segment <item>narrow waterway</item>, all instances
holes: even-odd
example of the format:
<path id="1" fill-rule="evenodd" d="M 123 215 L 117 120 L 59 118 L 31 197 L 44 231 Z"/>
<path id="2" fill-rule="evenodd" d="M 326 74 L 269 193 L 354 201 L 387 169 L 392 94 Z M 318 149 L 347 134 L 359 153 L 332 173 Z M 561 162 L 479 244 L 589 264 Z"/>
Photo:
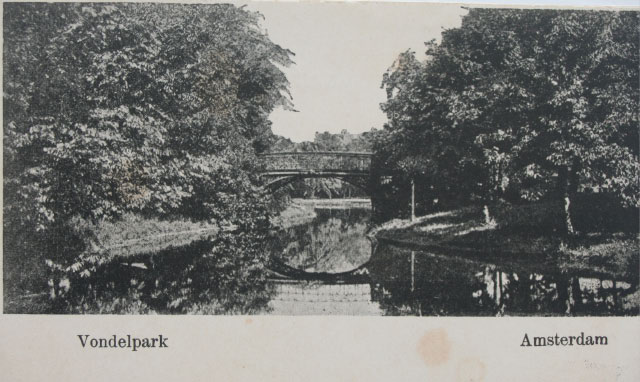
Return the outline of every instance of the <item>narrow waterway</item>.
<path id="1" fill-rule="evenodd" d="M 272 314 L 283 315 L 383 315 L 380 304 L 372 299 L 373 292 L 365 269 L 359 269 L 370 261 L 372 250 L 372 243 L 366 235 L 370 220 L 370 208 L 354 207 L 347 204 L 340 206 L 337 201 L 330 206 L 320 204 L 312 208 L 316 218 L 304 223 L 291 226 L 281 231 L 278 236 L 280 252 L 277 260 L 281 263 L 279 277 L 270 278 L 274 293 L 269 305 Z"/>
<path id="2" fill-rule="evenodd" d="M 455 252 L 436 254 L 369 239 L 366 234 L 371 227 L 371 211 L 368 203 L 332 200 L 311 205 L 307 202 L 300 203 L 281 216 L 280 229 L 257 242 L 254 248 L 263 255 L 264 263 L 247 263 L 240 253 L 232 253 L 235 240 L 255 240 L 236 233 L 218 234 L 181 246 L 125 257 L 106 263 L 89 277 L 79 278 L 68 292 L 71 301 L 78 301 L 80 312 L 118 311 L 124 313 L 193 313 L 216 314 L 472 316 L 489 316 L 638 315 L 638 282 L 599 275 L 578 273 L 549 264 L 525 263 L 493 263 L 477 257 L 471 259 Z"/>
<path id="3" fill-rule="evenodd" d="M 637 287 L 627 282 L 604 277 L 571 273 L 560 269 L 540 273 L 523 265 L 508 266 L 467 259 L 456 254 L 438 255 L 383 243 L 373 243 L 366 235 L 370 222 L 370 209 L 345 205 L 338 209 L 335 201 L 333 207 L 318 205 L 314 207 L 315 217 L 302 223 L 290 225 L 279 233 L 277 263 L 269 282 L 273 292 L 268 306 L 271 314 L 282 315 L 422 315 L 429 316 L 562 315 L 618 315 L 637 314 L 629 300 L 638 297 L 633 295 Z"/>

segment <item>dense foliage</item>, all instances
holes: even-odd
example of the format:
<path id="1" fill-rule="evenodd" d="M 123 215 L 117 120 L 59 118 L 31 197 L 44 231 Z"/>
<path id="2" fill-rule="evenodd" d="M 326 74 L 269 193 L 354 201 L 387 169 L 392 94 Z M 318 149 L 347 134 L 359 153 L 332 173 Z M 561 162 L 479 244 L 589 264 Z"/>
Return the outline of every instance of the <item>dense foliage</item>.
<path id="1" fill-rule="evenodd" d="M 280 68 L 291 63 L 291 52 L 271 42 L 259 23 L 261 15 L 230 5 L 124 4 L 10 4 L 4 6 L 4 229 L 5 285 L 18 286 L 12 278 L 25 263 L 41 264 L 45 258 L 64 267 L 77 261 L 77 256 L 85 251 L 91 232 L 78 232 L 78 220 L 93 223 L 131 213 L 168 219 L 174 217 L 205 221 L 221 226 L 239 226 L 238 250 L 268 224 L 265 198 L 261 196 L 255 153 L 266 149 L 271 137 L 269 114 L 275 106 L 289 107 L 288 82 Z"/>
<path id="2" fill-rule="evenodd" d="M 515 201 L 562 200 L 566 216 L 566 230 L 573 232 L 569 203 L 580 192 L 601 192 L 614 195 L 622 206 L 639 207 L 638 176 L 640 36 L 639 14 L 635 12 L 556 10 L 470 9 L 459 28 L 443 31 L 441 43 L 427 42 L 427 61 L 418 61 L 412 52 L 403 52 L 384 76 L 383 83 L 389 99 L 381 106 L 390 120 L 375 142 L 376 167 L 393 174 L 393 181 L 380 190 L 388 200 L 407 200 L 406 191 L 410 179 L 415 179 L 420 207 L 424 210 L 473 202 L 488 203 L 500 198 Z M 406 203 L 399 208 L 406 211 Z"/>

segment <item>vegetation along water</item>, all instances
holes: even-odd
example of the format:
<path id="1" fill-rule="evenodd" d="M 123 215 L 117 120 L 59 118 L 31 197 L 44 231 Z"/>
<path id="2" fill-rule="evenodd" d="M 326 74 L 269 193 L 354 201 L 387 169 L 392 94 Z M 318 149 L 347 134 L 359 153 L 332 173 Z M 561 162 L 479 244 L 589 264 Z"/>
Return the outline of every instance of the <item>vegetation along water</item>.
<path id="1" fill-rule="evenodd" d="M 459 27 L 443 30 L 441 40 L 426 43 L 426 60 L 407 50 L 380 77 L 388 98 L 381 106 L 388 123 L 361 134 L 317 132 L 313 142 L 293 142 L 272 132 L 271 112 L 275 109 L 295 110 L 284 69 L 293 63 L 294 53 L 270 39 L 257 12 L 227 4 L 49 3 L 5 3 L 4 7 L 3 118 L 3 267 L 4 313 L 139 313 L 445 315 L 639 315 L 638 265 L 640 25 L 638 11 L 468 9 Z M 266 180 L 264 157 L 288 151 L 292 168 L 274 168 Z M 330 156 L 333 167 L 322 169 L 323 161 Z M 338 168 L 357 162 L 357 168 Z"/>

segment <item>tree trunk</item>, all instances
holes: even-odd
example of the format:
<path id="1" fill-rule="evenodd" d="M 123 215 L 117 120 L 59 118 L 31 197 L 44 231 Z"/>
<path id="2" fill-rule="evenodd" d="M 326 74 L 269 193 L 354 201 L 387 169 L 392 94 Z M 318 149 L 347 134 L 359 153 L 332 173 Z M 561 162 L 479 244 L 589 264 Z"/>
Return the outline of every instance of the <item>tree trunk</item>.
<path id="1" fill-rule="evenodd" d="M 571 235 L 575 234 L 575 231 L 573 227 L 571 215 L 570 210 L 570 196 L 568 192 L 566 192 L 564 196 L 564 210 L 565 220 L 566 230 L 569 235 Z"/>
<path id="2" fill-rule="evenodd" d="M 495 223 L 494 219 L 491 216 L 488 205 L 485 204 L 483 210 L 484 215 L 485 219 L 485 224 L 488 225 L 494 224 Z"/>
<path id="3" fill-rule="evenodd" d="M 563 213 L 564 215 L 564 222 L 567 235 L 574 235 L 575 231 L 573 226 L 571 212 L 571 199 L 577 192 L 578 184 L 579 180 L 578 175 L 578 164 L 574 163 L 571 167 L 567 166 L 560 169 L 559 174 L 560 187 L 564 209 Z"/>

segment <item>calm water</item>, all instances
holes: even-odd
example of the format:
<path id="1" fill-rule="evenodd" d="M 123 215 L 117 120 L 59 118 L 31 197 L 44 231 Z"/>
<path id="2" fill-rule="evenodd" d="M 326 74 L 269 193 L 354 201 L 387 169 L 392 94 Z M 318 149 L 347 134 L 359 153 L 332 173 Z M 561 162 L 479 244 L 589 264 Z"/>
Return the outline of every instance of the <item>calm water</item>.
<path id="1" fill-rule="evenodd" d="M 498 264 L 468 259 L 453 253 L 438 255 L 368 240 L 366 233 L 370 225 L 370 211 L 365 208 L 330 209 L 315 208 L 316 217 L 276 232 L 255 247 L 265 260 L 273 254 L 267 268 L 262 262 L 248 263 L 242 259 L 242 253 L 233 252 L 236 241 L 244 239 L 242 235 L 227 234 L 197 241 L 188 245 L 124 258 L 120 261 L 109 262 L 98 272 L 73 282 L 86 284 L 84 288 L 72 288 L 69 293 L 76 312 L 161 313 L 254 314 L 298 315 L 461 315 L 465 316 L 536 315 L 638 315 L 638 284 L 605 277 L 574 273 L 535 264 Z"/>
<path id="2" fill-rule="evenodd" d="M 366 236 L 370 215 L 366 208 L 346 209 L 316 209 L 317 217 L 310 222 L 288 228 L 278 235 L 280 260 L 272 267 L 274 271 L 269 282 L 273 291 L 269 306 L 272 314 L 287 315 L 457 315 L 475 316 L 486 315 L 638 315 L 638 310 L 631 303 L 634 291 L 637 299 L 637 286 L 624 281 L 566 273 L 559 269 L 539 273 L 522 265 L 503 266 L 466 259 L 455 254 L 437 255 L 381 243 L 374 245 Z"/>

